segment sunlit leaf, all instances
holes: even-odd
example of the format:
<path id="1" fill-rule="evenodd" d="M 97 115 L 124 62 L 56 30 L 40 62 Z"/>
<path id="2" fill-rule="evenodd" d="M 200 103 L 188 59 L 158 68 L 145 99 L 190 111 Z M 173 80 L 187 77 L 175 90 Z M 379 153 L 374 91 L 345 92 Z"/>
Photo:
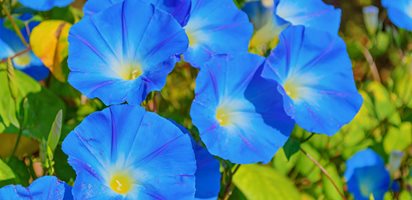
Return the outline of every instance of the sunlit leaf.
<path id="1" fill-rule="evenodd" d="M 15 176 L 12 170 L 4 161 L 0 159 L 0 181 L 2 181 L 15 178 Z"/>
<path id="2" fill-rule="evenodd" d="M 373 82 L 368 85 L 367 90 L 371 95 L 375 108 L 375 111 L 378 119 L 382 120 L 389 117 L 395 112 L 396 112 L 396 108 L 394 104 L 392 102 L 388 92 L 386 88 L 382 85 L 376 82 Z"/>
<path id="3" fill-rule="evenodd" d="M 6 68 L 2 68 L 6 65 L 0 63 L 0 87 L 1 85 L 0 94 L 0 116 L 5 126 L 7 127 L 11 125 L 18 127 L 20 126 L 19 121 L 17 115 L 20 111 L 20 106 L 23 100 L 28 94 L 33 93 L 40 92 L 41 88 L 40 84 L 30 77 L 23 73 L 17 70 L 14 71 L 15 75 L 15 82 L 18 83 L 17 88 L 17 98 L 15 102 L 9 89 L 8 73 Z"/>
<path id="4" fill-rule="evenodd" d="M 244 165 L 239 168 L 238 172 L 234 175 L 234 182 L 237 186 L 247 198 L 249 200 L 265 200 L 269 199 L 274 200 L 286 200 L 284 199 L 292 200 L 296 200 L 300 199 L 300 195 L 294 184 L 286 177 L 273 169 L 266 166 L 256 165 Z"/>
<path id="5" fill-rule="evenodd" d="M 412 144 L 412 123 L 408 122 L 403 122 L 399 128 L 395 127 L 390 127 L 388 132 L 385 137 L 383 142 L 384 148 L 386 153 L 390 154 L 393 151 L 398 150 L 396 151 L 401 151 L 405 149 L 407 147 Z"/>
<path id="6" fill-rule="evenodd" d="M 33 51 L 35 55 L 39 57 L 45 65 L 45 66 L 49 68 L 52 73 L 57 79 L 61 81 L 65 81 L 65 77 L 62 68 L 61 62 L 67 57 L 68 53 L 68 35 L 71 24 L 61 20 L 48 20 L 42 22 L 37 26 L 33 30 L 30 36 L 30 44 Z"/>

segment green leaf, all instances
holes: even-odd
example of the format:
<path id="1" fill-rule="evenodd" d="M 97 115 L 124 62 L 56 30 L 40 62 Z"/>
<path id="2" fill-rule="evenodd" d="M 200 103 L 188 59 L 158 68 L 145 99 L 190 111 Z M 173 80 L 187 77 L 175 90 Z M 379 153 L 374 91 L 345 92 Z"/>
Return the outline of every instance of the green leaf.
<path id="1" fill-rule="evenodd" d="M 299 158 L 297 161 L 296 166 L 296 170 L 300 173 L 310 181 L 314 183 L 315 182 L 319 181 L 321 178 L 321 171 L 307 156 L 302 153 L 301 152 Z M 317 150 L 307 143 L 303 143 L 305 144 L 302 144 L 302 148 L 307 152 L 315 159 L 321 163 L 321 156 L 318 150 Z"/>
<path id="2" fill-rule="evenodd" d="M 291 200 L 300 200 L 300 195 L 294 184 L 286 177 L 276 171 L 272 168 L 266 166 L 256 165 L 242 165 L 238 171 L 235 175 L 233 180 L 235 184 L 244 195 L 250 200 L 265 200 L 269 199 L 274 200 L 282 200 L 286 199 Z"/>
<path id="3" fill-rule="evenodd" d="M 400 99 L 402 104 L 404 104 L 409 107 L 412 108 L 412 68 L 410 67 L 412 63 L 412 58 L 408 58 L 410 59 L 405 59 L 407 64 L 404 66 L 397 67 L 392 75 L 395 82 L 395 94 L 396 92 L 398 98 Z"/>
<path id="4" fill-rule="evenodd" d="M 286 143 L 283 148 L 284 150 L 284 152 L 288 160 L 290 160 L 290 159 L 293 155 L 299 151 L 300 147 L 300 142 L 297 140 L 291 137 L 290 137 Z"/>
<path id="5" fill-rule="evenodd" d="M 59 110 L 52 125 L 47 141 L 47 144 L 49 148 L 53 151 L 54 151 L 57 146 L 60 139 L 62 126 L 62 122 L 63 114 L 62 110 Z"/>
<path id="6" fill-rule="evenodd" d="M 50 128 L 55 120 L 54 115 L 49 115 L 52 113 L 56 113 L 65 107 L 63 101 L 53 93 L 43 87 L 36 81 L 19 70 L 14 71 L 17 85 L 17 106 L 10 106 L 15 104 L 9 89 L 8 88 L 9 82 L 6 68 L 0 68 L 0 85 L 2 86 L 0 89 L 0 118 L 3 125 L 6 128 L 14 127 L 19 128 L 20 126 L 20 121 L 24 121 L 23 128 L 23 134 L 26 136 L 37 139 L 39 142 L 43 139 L 47 139 Z M 21 119 L 22 116 L 25 119 Z"/>
<path id="7" fill-rule="evenodd" d="M 29 186 L 30 174 L 26 165 L 23 161 L 15 157 L 10 157 L 9 164 L 9 165 L 13 170 L 15 174 L 15 178 L 13 182 L 15 184 L 19 184 L 25 186 Z"/>
<path id="8" fill-rule="evenodd" d="M 27 96 L 27 100 L 29 105 L 29 110 L 27 113 L 27 122 L 24 127 L 23 134 L 36 139 L 41 142 L 44 138 L 46 141 L 49 135 L 50 129 L 55 120 L 55 116 L 54 113 L 58 113 L 61 110 L 66 108 L 62 100 L 49 90 L 42 88 L 40 92 L 32 93 Z"/>
<path id="9" fill-rule="evenodd" d="M 3 122 L 6 127 L 12 125 L 16 127 L 20 127 L 19 121 L 17 115 L 20 111 L 20 107 L 16 107 L 15 105 L 21 105 L 24 98 L 30 93 L 35 93 L 40 91 L 41 87 L 38 82 L 37 82 L 30 77 L 19 71 L 18 70 L 14 71 L 15 75 L 14 79 L 18 86 L 17 91 L 17 95 L 16 104 L 14 101 L 11 93 L 9 89 L 10 85 L 9 86 L 8 74 L 6 68 L 4 68 L 4 64 L 0 64 L 0 86 L 1 84 L 0 93 L 0 116 Z"/>
<path id="10" fill-rule="evenodd" d="M 73 180 L 74 182 L 76 176 L 75 172 L 71 166 L 69 165 L 67 161 L 68 159 L 67 155 L 62 151 L 61 146 L 58 146 L 58 148 L 56 148 L 54 157 L 55 165 L 55 172 L 57 176 L 58 176 L 60 180 L 64 181 L 69 184 L 73 183 Z"/>
<path id="11" fill-rule="evenodd" d="M 408 122 L 403 122 L 399 128 L 395 127 L 390 127 L 388 132 L 385 137 L 383 143 L 384 148 L 386 153 L 390 154 L 393 151 L 401 151 L 408 147 L 408 146 L 412 144 L 412 123 Z"/>
<path id="12" fill-rule="evenodd" d="M 0 161 L 0 181 L 8 180 L 10 179 L 14 179 L 15 177 L 15 176 L 12 170 L 1 158 Z"/>
<path id="13" fill-rule="evenodd" d="M 383 120 L 389 117 L 395 112 L 396 112 L 396 108 L 391 99 L 389 93 L 385 87 L 379 83 L 375 82 L 373 82 L 368 85 L 367 90 L 371 95 L 373 103 L 374 103 L 375 111 L 376 115 L 379 120 Z"/>
<path id="14" fill-rule="evenodd" d="M 300 154 L 296 154 L 296 156 L 290 157 L 292 158 L 288 160 L 284 152 L 284 149 L 279 149 L 279 150 L 275 155 L 273 158 L 273 161 L 272 161 L 274 169 L 280 173 L 287 175 L 294 167 L 296 163 L 296 162 L 299 158 Z"/>

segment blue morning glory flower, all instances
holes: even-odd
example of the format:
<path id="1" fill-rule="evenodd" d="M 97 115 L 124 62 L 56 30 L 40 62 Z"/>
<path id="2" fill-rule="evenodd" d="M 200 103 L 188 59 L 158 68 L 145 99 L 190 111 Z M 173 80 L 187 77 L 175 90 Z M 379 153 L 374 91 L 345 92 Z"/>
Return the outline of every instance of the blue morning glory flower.
<path id="1" fill-rule="evenodd" d="M 142 2 L 151 3 L 155 5 L 155 7 L 165 11 L 169 13 L 174 16 L 177 21 L 182 25 L 186 24 L 188 18 L 188 14 L 190 10 L 191 4 L 191 0 L 141 0 Z M 85 5 L 84 8 L 84 13 L 87 15 L 91 15 L 95 13 L 97 13 L 115 4 L 124 1 L 122 0 L 88 0 Z"/>
<path id="2" fill-rule="evenodd" d="M 375 200 L 383 200 L 384 195 L 389 188 L 390 182 L 390 176 L 388 172 L 385 167 L 383 159 L 371 149 L 367 149 L 362 151 L 358 152 L 353 156 L 346 162 L 347 167 L 344 175 L 348 185 L 348 189 L 354 196 L 356 200 L 369 200 L 372 194 Z"/>
<path id="3" fill-rule="evenodd" d="M 275 82 L 264 79 L 260 76 L 261 66 L 264 59 L 260 56 L 249 54 L 242 54 L 232 57 L 223 56 L 214 58 L 203 66 L 200 71 L 197 78 L 195 91 L 196 95 L 192 105 L 190 114 L 194 125 L 199 129 L 201 139 L 205 144 L 210 153 L 235 163 L 244 163 L 269 162 L 275 153 L 286 141 L 292 130 L 294 123 L 284 112 L 283 108 L 282 97 L 275 91 L 277 86 Z"/>
<path id="4" fill-rule="evenodd" d="M 299 126 L 311 132 L 322 133 L 329 135 L 333 135 L 345 124 L 349 123 L 360 109 L 362 102 L 362 98 L 357 91 L 353 75 L 351 62 L 346 50 L 345 43 L 336 35 L 321 31 L 301 26 L 291 26 L 281 33 L 279 45 L 271 53 L 266 62 L 262 75 L 263 77 L 274 80 L 280 84 L 277 89 L 282 94 L 284 101 L 284 108 L 287 114 L 293 118 Z"/>
<path id="5" fill-rule="evenodd" d="M 292 25 L 301 25 L 325 31 L 333 34 L 337 34 L 340 26 L 341 14 L 341 10 L 337 9 L 330 5 L 325 4 L 322 0 L 278 0 L 278 4 L 276 4 L 275 13 L 277 16 L 283 19 L 288 22 Z"/>
<path id="6" fill-rule="evenodd" d="M 75 0 L 18 0 L 19 2 L 25 6 L 35 10 L 42 11 L 47 11 L 53 8 L 54 7 L 64 7 L 72 3 Z"/>
<path id="7" fill-rule="evenodd" d="M 396 0 L 398 1 L 390 0 L 382 0 L 382 5 L 387 9 L 389 18 L 395 25 L 399 27 L 407 30 L 412 31 L 412 0 Z"/>
<path id="8" fill-rule="evenodd" d="M 219 161 L 211 155 L 208 151 L 192 138 L 191 140 L 196 160 L 196 164 L 197 168 L 195 174 L 196 186 L 195 200 L 217 199 L 220 189 L 220 182 L 221 178 L 220 167 Z M 173 121 L 172 121 L 184 134 L 191 135 L 187 129 Z"/>
<path id="9" fill-rule="evenodd" d="M 45 176 L 35 180 L 28 188 L 26 188 L 20 185 L 12 185 L 6 186 L 0 189 L 0 199 L 5 200 L 44 200 L 48 199 L 59 200 L 72 200 L 73 198 L 71 192 L 71 187 L 63 182 L 59 181 L 56 177 L 49 176 Z"/>
<path id="10" fill-rule="evenodd" d="M 190 13 L 190 17 L 187 24 L 184 28 L 189 38 L 189 48 L 184 55 L 184 59 L 195 67 L 200 67 L 206 61 L 210 60 L 214 55 L 221 54 L 233 54 L 242 52 L 246 53 L 248 49 L 248 44 L 253 32 L 253 27 L 250 23 L 246 14 L 238 9 L 232 0 L 192 0 L 192 5 Z"/>
<path id="11" fill-rule="evenodd" d="M 250 19 L 255 26 L 255 32 L 250 42 L 250 46 L 251 50 L 260 54 L 265 54 L 266 51 L 274 48 L 278 43 L 278 37 L 284 29 L 291 25 L 300 25 L 326 31 L 335 34 L 337 33 L 340 25 L 341 12 L 340 9 L 335 9 L 333 6 L 327 5 L 321 0 L 273 0 L 271 1 L 263 0 L 246 2 L 243 9 L 248 15 Z"/>
<path id="12" fill-rule="evenodd" d="M 77 176 L 73 189 L 74 198 L 81 199 L 193 199 L 195 192 L 195 177 L 196 163 L 190 137 L 169 121 L 152 112 L 146 112 L 141 106 L 121 105 L 115 105 L 92 114 L 84 119 L 82 123 L 67 136 L 62 145 L 62 149 L 68 156 L 68 162 L 75 169 Z"/>
<path id="13" fill-rule="evenodd" d="M 178 59 L 175 55 L 183 53 L 187 49 L 188 40 L 184 31 L 173 17 L 149 4 L 134 0 L 126 0 L 92 16 L 84 18 L 72 27 L 69 34 L 69 56 L 68 60 L 70 71 L 69 82 L 89 98 L 99 97 L 106 105 L 122 103 L 126 101 L 130 104 L 140 104 L 152 90 L 160 90 L 165 84 L 167 75 L 171 72 Z"/>
<path id="14" fill-rule="evenodd" d="M 20 39 L 14 31 L 9 29 L 4 26 L 4 20 L 0 18 L 0 60 L 15 56 L 17 54 L 21 54 L 18 56 L 13 58 L 12 61 L 15 68 L 22 71 L 37 80 L 42 80 L 48 77 L 49 71 L 44 65 L 38 57 L 36 57 L 32 51 L 27 50 L 27 48 Z M 21 32 L 26 41 L 29 41 L 29 34 L 27 31 L 26 27 L 21 29 Z M 28 25 L 28 30 L 32 30 L 39 22 L 30 22 Z"/>
<path id="15" fill-rule="evenodd" d="M 232 0 L 180 0 L 179 3 L 174 0 L 140 0 L 155 4 L 155 6 L 172 14 L 180 23 L 184 28 L 189 39 L 189 49 L 184 54 L 184 59 L 195 67 L 202 65 L 202 63 L 208 60 L 215 55 L 220 54 L 227 54 L 243 52 L 247 52 L 248 48 L 248 44 L 253 32 L 253 28 L 248 19 L 246 14 L 238 9 Z M 123 0 L 107 1 L 91 0 L 85 7 L 85 13 L 94 13 Z"/>

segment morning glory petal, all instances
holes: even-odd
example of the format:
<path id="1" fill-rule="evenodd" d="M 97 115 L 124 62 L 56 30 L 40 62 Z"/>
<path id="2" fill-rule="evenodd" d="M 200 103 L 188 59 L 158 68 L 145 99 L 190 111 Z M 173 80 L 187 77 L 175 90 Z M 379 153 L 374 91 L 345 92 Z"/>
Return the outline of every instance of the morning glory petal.
<path id="1" fill-rule="evenodd" d="M 275 14 L 293 25 L 301 25 L 329 32 L 333 34 L 337 33 L 340 27 L 341 11 L 340 9 L 335 9 L 333 6 L 325 4 L 322 0 L 279 0 L 275 10 Z"/>
<path id="2" fill-rule="evenodd" d="M 348 190 L 354 195 L 355 199 L 364 200 L 369 200 L 372 194 L 376 200 L 383 200 L 384 194 L 388 191 L 390 184 L 390 177 L 389 173 L 386 169 L 382 158 L 371 149 L 367 149 L 362 151 L 358 152 L 348 160 L 347 159 L 346 165 L 345 178 L 348 184 Z"/>
<path id="3" fill-rule="evenodd" d="M 49 176 L 45 176 L 35 180 L 28 188 L 25 188 L 20 185 L 12 185 L 6 186 L 0 189 L 0 199 L 5 200 L 17 200 L 15 199 L 24 200 L 43 200 L 47 199 L 62 200 L 72 200 L 73 198 L 71 194 L 71 189 L 68 185 L 63 182 L 59 181 L 56 177 Z"/>
<path id="4" fill-rule="evenodd" d="M 189 49 L 184 55 L 184 59 L 190 63 L 195 67 L 199 67 L 206 61 L 210 59 L 213 55 L 220 54 L 230 54 L 242 52 L 246 53 L 248 49 L 248 44 L 253 32 L 253 27 L 249 21 L 247 15 L 238 9 L 232 0 L 192 0 L 192 5 L 190 13 L 190 17 L 187 24 L 184 28 L 189 38 Z"/>
<path id="5" fill-rule="evenodd" d="M 407 30 L 412 31 L 412 1 L 410 0 L 400 0 L 396 1 L 390 0 L 382 0 L 382 5 L 387 9 L 389 18 L 395 25 L 399 27 Z"/>
<path id="6" fill-rule="evenodd" d="M 350 122 L 361 107 L 362 99 L 356 88 L 352 71 L 352 65 L 346 50 L 345 43 L 337 36 L 326 32 L 300 26 L 291 26 L 281 33 L 279 45 L 272 52 L 265 63 L 265 67 L 262 73 L 263 77 L 277 81 L 280 85 L 277 90 L 283 95 L 285 111 L 294 119 L 298 125 L 310 132 L 323 133 L 328 135 L 332 135 L 338 131 L 342 126 Z"/>
<path id="7" fill-rule="evenodd" d="M 167 76 L 172 70 L 177 60 L 176 55 L 182 53 L 187 49 L 188 41 L 184 31 L 174 18 L 166 13 L 157 9 L 151 4 L 144 3 L 140 1 L 126 0 L 92 16 L 86 17 L 73 26 L 69 34 L 69 56 L 68 61 L 70 70 L 69 81 L 74 87 L 90 98 L 98 97 L 107 105 L 122 103 L 126 101 L 130 104 L 140 104 L 151 91 L 159 90 L 164 86 Z"/>
<path id="8" fill-rule="evenodd" d="M 185 134 L 171 122 L 153 113 L 147 112 L 139 106 L 123 105 L 116 105 L 99 112 L 94 113 L 89 116 L 67 136 L 63 143 L 62 149 L 69 157 L 68 161 L 77 173 L 73 193 L 77 199 L 175 199 L 193 199 L 195 192 L 195 178 L 196 163 L 189 135 Z"/>
<path id="9" fill-rule="evenodd" d="M 53 8 L 54 7 L 64 7 L 72 3 L 75 0 L 34 0 L 36 1 L 30 0 L 18 0 L 19 2 L 25 6 L 35 10 L 42 11 L 47 11 Z"/>
<path id="10" fill-rule="evenodd" d="M 199 130 L 201 139 L 205 144 L 210 153 L 235 163 L 244 163 L 267 162 L 272 158 L 275 153 L 286 141 L 293 127 L 294 123 L 283 111 L 282 97 L 275 91 L 276 85 L 273 81 L 269 81 L 260 77 L 260 67 L 263 61 L 262 57 L 250 54 L 236 55 L 233 58 L 225 56 L 221 57 L 217 57 L 202 66 L 197 79 L 195 92 L 196 96 L 192 104 L 191 111 L 191 115 L 193 123 Z"/>
<path id="11" fill-rule="evenodd" d="M 188 18 L 191 5 L 191 0 L 140 0 L 140 1 L 153 4 L 157 8 L 162 10 L 172 15 L 181 25 L 185 25 L 187 21 Z M 91 15 L 99 12 L 117 3 L 125 1 L 123 0 L 88 0 L 85 5 L 84 8 L 84 13 L 87 15 Z"/>
<path id="12" fill-rule="evenodd" d="M 207 149 L 203 147 L 197 142 L 192 138 L 191 139 L 192 145 L 194 152 L 196 160 L 196 164 L 197 168 L 195 173 L 196 187 L 195 199 L 200 200 L 217 199 L 220 189 L 220 179 L 221 181 L 220 165 L 219 161 L 209 153 Z M 179 124 L 173 121 L 170 122 L 174 123 L 184 134 L 190 135 L 190 132 L 186 128 Z"/>
<path id="13" fill-rule="evenodd" d="M 199 145 L 196 141 L 192 140 L 192 143 L 196 159 L 197 169 L 195 174 L 196 180 L 196 189 L 195 198 L 199 200 L 202 199 L 217 199 L 220 189 L 220 182 L 221 178 L 220 167 L 219 161 L 215 158 L 203 147 Z"/>

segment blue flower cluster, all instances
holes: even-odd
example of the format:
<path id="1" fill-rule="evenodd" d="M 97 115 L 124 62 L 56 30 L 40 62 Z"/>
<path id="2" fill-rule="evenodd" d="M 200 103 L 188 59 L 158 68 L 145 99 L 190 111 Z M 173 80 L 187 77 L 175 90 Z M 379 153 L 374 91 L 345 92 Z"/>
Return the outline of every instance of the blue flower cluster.
<path id="1" fill-rule="evenodd" d="M 236 7 L 232 0 L 88 0 L 84 8 L 85 17 L 71 28 L 69 36 L 69 83 L 89 98 L 99 98 L 109 107 L 101 111 L 91 114 L 66 137 L 63 143 L 63 150 L 68 156 L 69 163 L 76 172 L 77 176 L 71 193 L 74 199 L 212 199 L 218 196 L 220 178 L 219 163 L 214 156 L 239 164 L 269 162 L 278 149 L 284 145 L 296 124 L 310 132 L 333 135 L 344 125 L 350 122 L 361 107 L 362 99 L 357 91 L 352 71 L 352 66 L 343 41 L 337 34 L 340 23 L 341 11 L 318 0 L 276 0 L 267 4 L 252 2 L 246 4 L 243 12 Z M 151 91 L 160 91 L 164 86 L 168 75 L 177 63 L 185 61 L 200 70 L 196 82 L 195 94 L 190 113 L 194 125 L 198 128 L 201 141 L 205 144 L 206 149 L 193 140 L 185 128 L 158 115 L 144 110 L 140 105 Z M 256 36 L 267 40 L 262 40 L 266 49 L 275 48 L 266 57 L 247 53 Z M 18 189 L 3 188 L 0 193 L 13 193 L 20 196 L 31 196 L 35 199 L 46 192 L 33 193 L 31 187 L 36 188 L 36 180 L 29 189 L 13 186 Z M 43 11 L 69 2 L 44 1 L 42 9 L 33 4 L 26 5 Z M 69 190 L 62 186 L 54 184 L 58 189 L 47 190 L 58 199 Z M 357 174 L 356 165 L 348 169 L 348 181 Z"/>

